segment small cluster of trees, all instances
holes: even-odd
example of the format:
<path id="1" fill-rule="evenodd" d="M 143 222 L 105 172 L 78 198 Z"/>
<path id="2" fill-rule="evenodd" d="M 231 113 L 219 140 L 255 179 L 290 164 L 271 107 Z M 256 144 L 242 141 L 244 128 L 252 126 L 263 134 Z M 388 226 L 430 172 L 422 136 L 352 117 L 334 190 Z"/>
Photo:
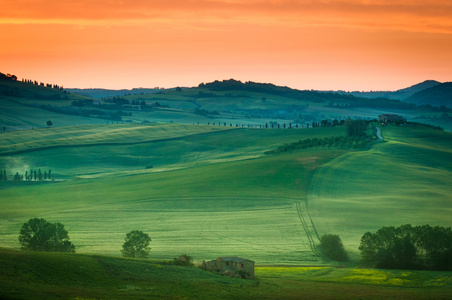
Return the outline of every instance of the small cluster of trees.
<path id="1" fill-rule="evenodd" d="M 346 128 L 347 134 L 349 136 L 356 136 L 354 137 L 366 136 L 366 130 L 367 126 L 366 121 L 361 119 L 355 120 L 348 118 L 345 122 L 344 124 Z"/>
<path id="2" fill-rule="evenodd" d="M 58 222 L 51 223 L 42 218 L 33 218 L 22 225 L 19 235 L 19 241 L 21 246 L 21 250 L 36 251 L 59 252 L 66 252 L 75 253 L 75 247 L 70 241 L 68 233 L 64 228 L 64 225 Z M 139 230 L 134 230 L 126 234 L 125 240 L 121 252 L 124 257 L 143 258 L 148 257 L 150 249 L 149 246 L 151 239 L 149 235 Z"/>
<path id="3" fill-rule="evenodd" d="M 56 89 L 63 90 L 63 86 L 60 86 L 56 84 L 44 84 L 46 83 L 35 81 L 37 80 L 22 79 L 22 83 L 23 82 L 27 83 L 44 87 Z M 16 79 L 17 81 L 17 78 Z"/>
<path id="4" fill-rule="evenodd" d="M 366 139 L 362 137 L 353 137 L 342 136 L 338 137 L 334 137 L 316 138 L 301 140 L 297 142 L 291 143 L 287 143 L 283 145 L 279 146 L 275 149 L 264 152 L 268 155 L 277 154 L 294 150 L 301 149 L 324 146 L 329 146 L 341 148 L 345 148 L 364 149 L 370 145 L 372 141 L 370 139 Z"/>
<path id="5" fill-rule="evenodd" d="M 255 125 L 257 124 L 243 124 L 222 122 L 218 121 L 219 122 L 207 122 L 207 125 L 219 126 L 230 127 L 237 127 L 260 128 L 264 128 L 266 129 L 271 128 L 286 129 L 299 128 L 300 124 L 285 123 L 281 124 L 273 121 L 269 123 L 264 124 L 266 125 L 261 124 Z M 201 115 L 214 114 L 220 114 L 217 112 L 213 111 L 209 112 L 204 110 L 198 110 L 200 111 L 194 113 L 196 113 Z M 309 127 L 309 124 L 306 124 L 306 127 Z M 199 121 L 197 124 L 200 125 Z"/>
<path id="6" fill-rule="evenodd" d="M 70 242 L 68 232 L 64 229 L 64 225 L 58 222 L 51 223 L 42 218 L 34 218 L 23 224 L 20 230 L 19 239 L 21 250 L 36 251 L 59 252 L 64 252 L 75 253 L 75 246 Z"/>
<path id="7" fill-rule="evenodd" d="M 33 218 L 22 225 L 19 235 L 20 249 L 30 251 L 62 252 L 75 253 L 75 247 L 71 242 L 67 231 L 65 230 L 64 225 L 58 222 L 51 223 L 42 218 Z M 151 249 L 149 246 L 151 239 L 148 234 L 138 230 L 133 230 L 126 234 L 125 240 L 123 245 L 121 251 L 123 257 L 138 258 L 147 258 Z M 184 266 L 193 266 L 193 258 L 186 253 L 171 261 L 163 263 L 168 264 Z"/>
<path id="8" fill-rule="evenodd" d="M 17 182 L 18 181 L 42 181 L 51 180 L 52 178 L 52 169 L 46 170 L 45 169 L 44 173 L 40 170 L 42 169 L 35 170 L 31 169 L 30 172 L 26 171 L 24 175 L 18 173 L 20 172 L 18 172 L 13 176 L 13 180 Z M 0 180 L 4 181 L 8 180 L 8 178 L 7 173 L 5 169 L 1 170 L 0 171 Z"/>
<path id="9" fill-rule="evenodd" d="M 317 127 L 327 127 L 346 126 L 349 136 L 364 136 L 368 122 L 364 120 L 354 120 L 349 118 L 346 120 L 328 119 L 324 119 L 319 122 L 318 121 L 308 122 L 304 124 L 300 125 L 296 123 L 288 122 L 290 123 L 280 123 L 273 121 L 263 124 L 256 125 L 250 124 L 245 125 L 236 123 L 235 125 L 231 123 L 223 122 L 207 122 L 207 125 L 220 126 L 240 127 L 274 129 L 274 128 L 283 129 L 289 129 L 303 127 L 309 128 L 310 127 L 314 128 Z M 209 111 L 202 109 L 196 109 L 195 112 L 197 114 L 206 116 L 211 115 L 219 115 L 219 112 L 215 111 Z M 198 121 L 198 125 L 200 124 Z"/>
<path id="10" fill-rule="evenodd" d="M 330 234 L 326 234 L 321 237 L 320 242 L 320 248 L 324 254 L 324 255 L 333 260 L 338 261 L 346 261 L 348 260 L 348 256 L 346 252 L 339 236 L 337 235 Z"/>
<path id="11" fill-rule="evenodd" d="M 27 83 L 45 87 L 63 90 L 63 86 L 61 86 L 54 84 L 46 84 L 42 82 L 39 82 L 35 80 L 25 79 L 23 78 L 21 81 L 25 83 Z M 0 79 L 15 81 L 17 81 L 18 77 L 16 75 L 12 74 L 6 74 L 0 73 Z"/>
<path id="12" fill-rule="evenodd" d="M 342 120 L 340 121 L 336 119 L 332 120 L 324 119 L 319 122 L 312 122 L 312 127 L 330 127 L 343 126 L 345 122 L 345 120 Z"/>
<path id="13" fill-rule="evenodd" d="M 367 232 L 362 236 L 359 249 L 361 252 L 363 263 L 368 266 L 380 268 L 393 269 L 416 269 L 443 270 L 452 271 L 452 231 L 450 227 L 447 228 L 439 226 L 432 227 L 428 225 L 418 226 L 414 227 L 408 224 L 397 227 L 384 227 L 380 229 L 375 233 Z"/>
<path id="14" fill-rule="evenodd" d="M 151 239 L 148 234 L 142 231 L 138 230 L 133 230 L 126 234 L 125 240 L 123 245 L 121 251 L 123 257 L 138 258 L 147 258 L 151 249 L 149 246 Z M 183 254 L 172 261 L 165 261 L 164 264 L 176 265 L 183 266 L 193 266 L 193 258 L 187 254 Z"/>

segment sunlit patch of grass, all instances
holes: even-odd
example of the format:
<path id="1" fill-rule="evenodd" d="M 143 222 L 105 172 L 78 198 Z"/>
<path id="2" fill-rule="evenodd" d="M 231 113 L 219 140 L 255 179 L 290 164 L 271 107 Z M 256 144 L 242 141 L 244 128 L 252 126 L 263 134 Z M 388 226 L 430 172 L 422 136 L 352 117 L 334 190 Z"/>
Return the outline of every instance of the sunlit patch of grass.
<path id="1" fill-rule="evenodd" d="M 354 282 L 374 284 L 395 285 L 407 285 L 410 281 L 406 279 L 399 277 L 392 277 L 391 274 L 386 271 L 371 269 L 352 269 L 350 276 L 345 276 L 338 281 L 345 282 Z"/>
<path id="2" fill-rule="evenodd" d="M 327 270 L 331 268 L 325 267 L 278 267 L 256 267 L 256 274 L 259 278 L 260 276 L 265 277 L 270 277 L 274 278 L 278 277 L 283 278 L 293 277 L 297 278 L 308 275 L 306 276 L 312 275 L 315 271 L 322 270 Z"/>
<path id="3" fill-rule="evenodd" d="M 362 284 L 379 285 L 399 287 L 440 286 L 452 286 L 452 276 L 450 272 L 407 271 L 395 270 L 368 269 L 350 268 L 315 267 L 256 267 L 256 276 L 260 278 L 283 278 L 297 280 L 343 283 L 352 284 Z"/>

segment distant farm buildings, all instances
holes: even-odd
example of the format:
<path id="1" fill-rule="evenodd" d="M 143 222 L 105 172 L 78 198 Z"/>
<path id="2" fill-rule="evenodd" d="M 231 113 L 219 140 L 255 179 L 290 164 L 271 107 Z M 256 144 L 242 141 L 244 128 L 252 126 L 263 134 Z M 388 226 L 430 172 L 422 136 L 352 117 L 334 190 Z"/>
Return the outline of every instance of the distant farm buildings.
<path id="1" fill-rule="evenodd" d="M 390 123 L 401 124 L 406 122 L 406 119 L 401 116 L 394 114 L 383 114 L 378 117 L 380 122 L 385 124 Z"/>
<path id="2" fill-rule="evenodd" d="M 254 279 L 254 261 L 239 257 L 219 257 L 215 260 L 212 260 L 207 262 L 205 261 L 202 262 L 202 268 L 213 273 L 231 277 L 250 279 Z"/>

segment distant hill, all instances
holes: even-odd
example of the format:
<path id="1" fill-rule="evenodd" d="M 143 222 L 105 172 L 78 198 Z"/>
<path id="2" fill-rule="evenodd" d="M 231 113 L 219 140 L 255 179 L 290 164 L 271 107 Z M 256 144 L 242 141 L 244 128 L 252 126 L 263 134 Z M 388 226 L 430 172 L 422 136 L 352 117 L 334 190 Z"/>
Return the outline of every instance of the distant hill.
<path id="1" fill-rule="evenodd" d="M 102 89 L 63 89 L 57 86 L 29 80 L 18 81 L 16 76 L 8 74 L 0 74 L 0 128 L 4 126 L 8 130 L 43 126 L 48 119 L 54 121 L 55 126 L 66 126 L 76 124 L 89 124 L 112 121 L 137 122 L 174 122 L 186 124 L 199 124 L 217 123 L 238 125 L 240 119 L 245 124 L 265 124 L 270 122 L 303 124 L 335 119 L 340 120 L 350 117 L 372 119 L 383 113 L 394 113 L 401 114 L 409 120 L 419 120 L 449 129 L 452 118 L 442 113 L 452 113 L 452 109 L 441 109 L 437 107 L 418 107 L 416 103 L 426 103 L 414 98 L 409 102 L 393 99 L 395 97 L 402 97 L 439 85 L 436 81 L 428 81 L 394 92 L 371 92 L 373 97 L 366 97 L 371 94 L 308 90 L 299 90 L 284 86 L 278 86 L 270 83 L 244 82 L 232 79 L 199 84 L 199 86 L 190 88 L 150 89 L 141 88 L 116 90 Z M 438 103 L 428 101 L 432 106 Z M 123 99 L 111 99 L 118 96 Z M 445 104 L 441 99 L 439 105 Z"/>
<path id="2" fill-rule="evenodd" d="M 428 104 L 434 106 L 445 106 L 451 108 L 452 106 L 452 82 L 445 82 L 447 83 L 442 83 L 434 86 L 427 89 L 422 90 L 414 94 L 406 99 L 407 102 L 414 103 L 418 105 L 424 104 Z"/>
<path id="3" fill-rule="evenodd" d="M 320 103 L 321 102 L 330 101 L 347 102 L 354 98 L 347 95 L 340 95 L 336 93 L 321 92 L 312 90 L 298 90 L 283 86 L 278 86 L 268 83 L 258 83 L 249 81 L 245 83 L 232 79 L 228 80 L 218 81 L 199 85 L 200 88 L 206 88 L 211 91 L 242 91 L 262 93 L 280 96 L 293 99 Z"/>
<path id="4" fill-rule="evenodd" d="M 85 89 L 74 88 L 70 89 L 64 89 L 72 93 L 98 99 L 103 98 L 122 96 L 128 95 L 147 94 L 158 93 L 161 89 L 138 88 L 128 89 L 115 90 L 107 89 L 95 88 Z"/>
<path id="5" fill-rule="evenodd" d="M 339 93 L 344 94 L 350 94 L 357 97 L 372 98 L 385 98 L 395 100 L 401 100 L 403 101 L 416 93 L 421 91 L 436 86 L 442 83 L 434 80 L 427 80 L 425 81 L 406 88 L 395 91 L 372 91 L 362 92 L 358 91 L 348 92 L 339 91 Z"/>
<path id="6" fill-rule="evenodd" d="M 81 97 L 76 95 L 72 95 L 68 92 L 64 90 L 60 87 L 56 85 L 40 83 L 36 82 L 29 82 L 19 81 L 15 75 L 6 75 L 0 72 L 0 97 L 13 99 L 16 98 L 21 98 L 41 100 L 72 100 L 83 99 L 86 97 Z"/>
<path id="7" fill-rule="evenodd" d="M 311 90 L 298 90 L 283 86 L 277 86 L 273 84 L 265 83 L 248 82 L 244 83 L 233 79 L 229 79 L 231 80 L 217 81 L 205 84 L 200 84 L 198 88 L 206 88 L 210 91 L 214 92 L 223 91 L 242 91 L 266 94 L 302 101 L 314 103 L 323 103 L 324 105 L 340 107 L 338 106 L 357 107 L 381 108 L 404 109 L 411 109 L 411 106 L 403 102 L 384 98 L 372 99 L 334 92 L 326 92 Z"/>
<path id="8" fill-rule="evenodd" d="M 419 83 L 407 88 L 396 91 L 396 93 L 400 94 L 405 93 L 409 93 L 413 94 L 430 88 L 438 85 L 442 83 L 434 80 L 426 80 L 426 81 Z"/>

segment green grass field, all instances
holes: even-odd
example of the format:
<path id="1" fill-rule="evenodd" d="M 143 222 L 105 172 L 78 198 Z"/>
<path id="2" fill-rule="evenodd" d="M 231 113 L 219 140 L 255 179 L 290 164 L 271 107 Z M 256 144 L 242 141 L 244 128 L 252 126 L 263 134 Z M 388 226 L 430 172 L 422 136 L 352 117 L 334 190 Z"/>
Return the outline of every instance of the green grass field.
<path id="1" fill-rule="evenodd" d="M 451 226 L 452 192 L 450 182 L 452 167 L 452 138 L 450 133 L 426 127 L 388 127 L 381 129 L 385 141 L 377 143 L 369 150 L 356 151 L 325 146 L 273 155 L 263 155 L 267 151 L 283 144 L 314 137 L 344 136 L 346 130 L 342 127 L 283 130 L 171 124 L 133 125 L 110 125 L 75 126 L 6 132 L 0 135 L 0 169 L 6 168 L 10 175 L 32 169 L 51 169 L 55 182 L 0 182 L 0 247 L 19 249 L 18 236 L 21 225 L 30 218 L 39 217 L 64 224 L 79 255 L 69 256 L 62 254 L 30 254 L 3 249 L 1 257 L 8 267 L 2 271 L 3 280 L 1 291 L 10 298 L 33 298 L 37 291 L 49 298 L 119 298 L 128 296 L 148 298 L 207 297 L 229 298 L 233 297 L 274 298 L 298 298 L 302 295 L 314 299 L 330 299 L 341 293 L 345 298 L 446 299 L 451 292 L 450 272 L 417 272 L 361 270 L 352 268 L 359 264 L 358 248 L 360 237 L 367 231 L 374 231 L 383 226 L 407 224 L 423 224 Z M 261 266 L 255 270 L 260 282 L 220 278 L 196 269 L 161 268 L 155 261 L 131 261 L 117 259 L 126 233 L 134 229 L 142 230 L 152 236 L 150 259 L 165 260 L 186 253 L 194 257 L 196 263 L 221 256 L 237 255 L 251 259 Z M 335 264 L 322 257 L 317 249 L 319 235 L 338 233 L 351 257 L 346 269 L 327 267 Z M 52 277 L 42 277 L 33 261 L 57 259 L 68 261 L 65 265 L 56 265 L 54 270 L 60 278 L 53 283 Z M 22 292 L 18 288 L 24 281 L 31 282 L 30 287 Z M 70 275 L 64 272 L 71 264 L 78 265 Z M 83 288 L 84 277 L 96 283 Z M 177 290 L 168 288 L 175 282 L 181 283 Z M 14 273 L 18 263 L 23 269 Z M 305 269 L 305 265 L 322 267 Z"/>
<path id="2" fill-rule="evenodd" d="M 325 147 L 270 156 L 262 155 L 266 151 L 284 143 L 306 138 L 343 135 L 344 128 L 315 128 L 292 130 L 278 130 L 238 129 L 229 127 L 167 124 L 163 125 L 106 125 L 69 127 L 10 132 L 2 135 L 0 165 L 12 173 L 33 168 L 52 169 L 53 178 L 66 180 L 58 183 L 11 183 L 2 185 L 0 224 L 0 245 L 18 248 L 17 235 L 21 224 L 34 216 L 64 223 L 79 252 L 118 255 L 125 233 L 134 229 L 144 230 L 152 236 L 152 256 L 161 259 L 187 252 L 199 260 L 225 255 L 242 255 L 262 264 L 325 264 L 316 247 L 320 235 L 329 233 L 339 234 L 353 259 L 358 260 L 357 251 L 361 234 L 385 226 L 409 223 L 451 226 L 449 215 L 451 208 L 451 137 L 449 133 L 422 127 L 389 127 L 382 130 L 386 141 L 366 151 L 355 151 Z"/>
<path id="3" fill-rule="evenodd" d="M 317 169 L 310 184 L 308 199 L 309 211 L 318 232 L 339 234 L 349 250 L 355 252 L 359 245 L 360 238 L 365 231 L 375 231 L 384 226 L 399 226 L 403 224 L 421 225 L 426 224 L 450 227 L 452 223 L 450 216 L 452 212 L 452 172 L 452 140 L 449 132 L 434 131 L 421 127 L 389 127 L 383 129 L 382 134 L 387 142 L 378 144 L 368 151 L 347 153 L 325 164 Z"/>
<path id="4" fill-rule="evenodd" d="M 304 230 L 297 209 L 306 198 L 309 176 L 317 166 L 345 151 L 339 150 L 325 151 L 320 158 L 315 150 L 281 156 L 262 157 L 269 146 L 281 144 L 283 140 L 296 140 L 303 136 L 320 136 L 328 134 L 343 134 L 343 129 L 337 128 L 326 131 L 316 129 L 299 131 L 232 129 L 213 131 L 214 127 L 202 126 L 189 126 L 193 134 L 181 138 L 177 137 L 187 126 L 172 125 L 152 126 L 118 126 L 127 132 L 131 130 L 153 130 L 156 137 L 175 135 L 176 139 L 134 145 L 133 151 L 138 152 L 144 144 L 150 152 L 159 152 L 161 157 L 151 157 L 150 163 L 157 162 L 155 168 L 145 169 L 143 164 L 133 172 L 130 161 L 140 161 L 139 157 L 124 159 L 124 147 L 119 133 L 116 139 L 102 133 L 103 141 L 116 140 L 120 145 L 101 146 L 97 143 L 85 147 L 49 149 L 14 155 L 15 160 L 30 166 L 29 160 L 35 159 L 52 168 L 53 177 L 63 174 L 65 178 L 78 175 L 79 179 L 51 184 L 20 183 L 3 189 L 1 221 L 3 230 L 1 236 L 2 245 L 17 247 L 17 231 L 22 223 L 36 213 L 48 219 L 56 218 L 66 226 L 79 252 L 118 255 L 125 233 L 136 228 L 149 232 L 153 239 L 152 248 L 153 257 L 164 258 L 185 252 L 195 256 L 198 260 L 232 254 L 251 256 L 263 263 L 274 263 L 295 264 L 305 262 L 319 263 L 319 257 L 312 253 L 309 243 L 305 243 Z M 62 141 L 59 134 L 53 133 L 48 143 L 73 144 L 75 140 L 91 141 L 91 134 L 81 135 L 75 132 Z M 102 163 L 117 166 L 115 171 L 102 167 Z M 92 175 L 95 168 L 106 173 Z M 57 163 L 67 173 L 59 173 Z M 36 135 L 36 144 L 44 141 Z M 5 165 L 11 157 L 4 155 Z M 152 134 L 141 135 L 152 140 Z M 108 126 L 101 126 L 99 130 L 108 130 Z M 23 138 L 14 139 L 20 145 Z M 51 131 L 42 130 L 46 136 Z M 203 129 L 204 134 L 194 134 Z M 63 132 L 65 128 L 52 130 Z"/>
<path id="5" fill-rule="evenodd" d="M 247 280 L 224 277 L 207 272 L 195 267 L 183 267 L 163 265 L 161 261 L 140 259 L 126 259 L 111 257 L 73 254 L 37 253 L 0 249 L 0 298 L 5 299 L 240 299 L 298 299 L 302 298 L 317 299 L 449 299 L 452 291 L 452 278 L 449 273 L 431 272 L 394 271 L 321 267 L 256 267 L 256 280 Z"/>

